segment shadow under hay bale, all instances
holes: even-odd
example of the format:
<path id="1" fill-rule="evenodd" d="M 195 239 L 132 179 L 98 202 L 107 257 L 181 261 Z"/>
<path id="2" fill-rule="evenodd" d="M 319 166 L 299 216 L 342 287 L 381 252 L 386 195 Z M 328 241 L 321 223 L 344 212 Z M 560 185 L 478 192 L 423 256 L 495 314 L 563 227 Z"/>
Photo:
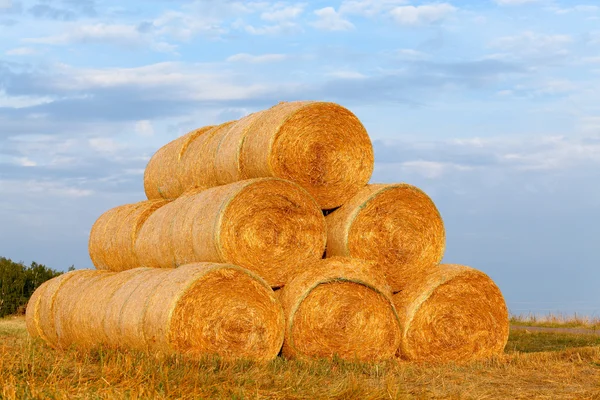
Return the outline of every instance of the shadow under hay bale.
<path id="1" fill-rule="evenodd" d="M 146 193 L 149 199 L 163 198 L 170 199 L 195 185 L 212 186 L 227 184 L 240 180 L 264 177 L 276 177 L 293 181 L 307 190 L 316 200 L 322 209 L 331 209 L 341 205 L 369 181 L 374 167 L 374 158 L 372 144 L 364 127 L 355 115 L 345 108 L 334 103 L 311 101 L 281 102 L 272 108 L 205 130 L 188 142 L 185 136 L 168 144 L 157 152 L 150 161 L 145 176 Z M 189 145 L 183 153 L 175 151 L 181 148 L 184 141 Z M 164 163 L 164 172 L 159 172 Z M 173 172 L 178 171 L 175 178 Z"/>
<path id="2" fill-rule="evenodd" d="M 59 286 L 55 305 L 53 309 L 58 347 L 65 348 L 73 345 L 84 348 L 93 347 L 101 344 L 138 349 L 167 354 L 182 353 L 196 358 L 208 355 L 218 355 L 226 359 L 247 358 L 257 360 L 269 360 L 276 357 L 282 346 L 284 335 L 284 317 L 282 308 L 268 284 L 255 274 L 237 266 L 225 264 L 200 263 L 183 266 L 174 270 L 148 269 L 142 268 L 119 273 L 91 270 L 74 271 L 65 284 Z M 49 300 L 47 288 L 39 293 L 40 304 Z M 35 328 L 29 328 L 32 336 L 37 334 Z"/>
<path id="3" fill-rule="evenodd" d="M 339 257 L 319 261 L 303 266 L 303 270 L 277 293 L 286 315 L 286 337 L 282 353 L 287 357 L 332 357 L 336 355 L 345 359 L 368 361 L 389 359 L 393 357 L 400 343 L 401 334 L 399 321 L 391 299 L 391 292 L 375 262 Z"/>
<path id="4" fill-rule="evenodd" d="M 90 235 L 88 247 L 91 260 L 96 268 L 102 270 L 120 271 L 139 267 L 140 263 L 135 250 L 137 236 L 142 226 L 154 212 L 169 202 L 162 200 L 150 200 L 116 207 L 102 214 L 93 226 Z"/>
<path id="5" fill-rule="evenodd" d="M 377 184 L 367 186 L 340 208 L 326 217 L 328 229 L 327 256 L 347 256 L 378 261 L 383 268 L 389 284 L 394 292 L 400 291 L 405 286 L 421 275 L 437 267 L 443 256 L 445 248 L 445 232 L 442 219 L 433 201 L 421 190 L 409 184 Z"/>
<path id="6" fill-rule="evenodd" d="M 508 311 L 503 297 L 499 289 L 491 279 L 484 273 L 471 268 L 459 265 L 440 265 L 438 269 L 432 271 L 405 288 L 402 292 L 395 294 L 393 298 L 403 329 L 400 350 L 400 357 L 413 361 L 447 362 L 452 361 L 467 361 L 491 357 L 502 353 L 508 339 L 509 329 Z"/>
<path id="7" fill-rule="evenodd" d="M 140 230 L 136 244 L 136 250 L 141 266 L 169 268 L 194 262 L 228 262 L 249 269 L 263 277 L 271 286 L 277 287 L 285 284 L 300 262 L 320 259 L 325 248 L 326 236 L 325 220 L 319 207 L 314 200 L 304 189 L 292 182 L 274 178 L 261 178 L 215 187 L 176 200 L 160 209 L 151 216 Z"/>

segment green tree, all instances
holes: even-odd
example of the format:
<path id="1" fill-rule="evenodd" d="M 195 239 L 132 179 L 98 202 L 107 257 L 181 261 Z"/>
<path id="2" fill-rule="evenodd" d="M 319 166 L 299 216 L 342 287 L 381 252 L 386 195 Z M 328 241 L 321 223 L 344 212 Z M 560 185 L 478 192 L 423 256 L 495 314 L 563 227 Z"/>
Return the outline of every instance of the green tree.
<path id="1" fill-rule="evenodd" d="M 34 262 L 29 267 L 20 262 L 18 263 L 4 257 L 0 257 L 0 318 L 14 313 L 18 310 L 26 305 L 33 292 L 44 282 L 61 274 L 62 272 L 56 271 L 41 264 Z"/>

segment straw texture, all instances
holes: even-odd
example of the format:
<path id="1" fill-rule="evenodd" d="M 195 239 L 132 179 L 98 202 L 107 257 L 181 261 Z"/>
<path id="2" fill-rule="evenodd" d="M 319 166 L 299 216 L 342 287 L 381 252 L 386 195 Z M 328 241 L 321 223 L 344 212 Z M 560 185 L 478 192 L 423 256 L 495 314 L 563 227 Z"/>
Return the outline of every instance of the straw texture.
<path id="1" fill-rule="evenodd" d="M 237 121 L 231 121 L 215 127 L 204 128 L 200 134 L 191 133 L 164 146 L 153 156 L 148 165 L 145 176 L 146 193 L 149 199 L 162 198 L 173 199 L 191 187 L 198 186 L 212 187 L 251 178 L 276 177 L 297 182 L 315 197 L 321 208 L 330 209 L 341 205 L 369 181 L 374 165 L 374 160 L 372 144 L 364 127 L 355 115 L 345 108 L 334 103 L 311 101 L 281 102 L 270 109 L 251 114 Z"/>
<path id="2" fill-rule="evenodd" d="M 277 293 L 286 315 L 286 332 L 283 353 L 286 357 L 332 357 L 336 355 L 342 358 L 368 361 L 387 359 L 393 357 L 400 343 L 401 332 L 398 317 L 392 303 L 390 289 L 375 262 L 339 257 L 316 261 L 304 267 L 302 271 Z"/>
<path id="3" fill-rule="evenodd" d="M 167 203 L 163 200 L 149 200 L 117 207 L 110 210 L 101 215 L 92 228 L 90 235 L 88 249 L 93 263 L 97 269 L 119 271 L 140 267 L 140 263 L 135 252 L 135 243 L 139 232 L 142 226 L 151 215 Z"/>
<path id="4" fill-rule="evenodd" d="M 367 186 L 340 208 L 326 217 L 328 230 L 327 256 L 347 256 L 378 261 L 382 265 L 389 284 L 394 292 L 399 291 L 423 274 L 436 268 L 443 257 L 445 246 L 445 231 L 442 219 L 433 201 L 421 190 L 409 184 L 378 184 Z"/>
<path id="5" fill-rule="evenodd" d="M 247 268 L 263 277 L 272 286 L 282 286 L 289 280 L 297 265 L 302 262 L 321 259 L 326 241 L 325 220 L 318 205 L 308 193 L 295 183 L 275 178 L 260 178 L 212 188 L 182 197 L 165 206 L 153 214 L 140 230 L 136 244 L 136 250 L 141 266 L 171 268 L 194 262 L 227 262 Z"/>
<path id="6" fill-rule="evenodd" d="M 57 288 L 54 310 L 55 331 L 58 347 L 63 348 L 73 345 L 86 348 L 102 344 L 119 347 L 133 348 L 168 354 L 174 352 L 187 354 L 193 357 L 215 354 L 227 359 L 246 358 L 257 360 L 269 360 L 276 357 L 283 343 L 285 322 L 282 308 L 267 283 L 254 273 L 237 266 L 225 264 L 200 263 L 183 266 L 174 270 L 142 268 L 117 273 L 108 271 L 86 270 L 79 271 Z M 39 294 L 40 304 L 47 301 L 48 285 Z M 35 324 L 28 324 L 32 336 L 36 334 Z"/>
<path id="7" fill-rule="evenodd" d="M 207 126 L 188 133 L 172 141 L 158 150 L 151 158 L 145 170 L 144 177 L 144 189 L 148 199 L 163 199 L 172 200 L 178 197 L 183 191 L 182 184 L 180 179 L 182 175 L 181 166 L 181 160 L 191 142 L 214 127 Z"/>
<path id="8" fill-rule="evenodd" d="M 374 160 L 372 144 L 364 127 L 355 115 L 345 108 L 334 103 L 310 101 L 281 102 L 256 118 L 243 142 L 240 154 L 240 167 L 244 178 L 272 176 L 295 181 L 303 187 L 313 196 L 323 209 L 330 209 L 340 206 L 369 181 L 373 170 Z"/>
<path id="9" fill-rule="evenodd" d="M 434 270 L 393 297 L 403 329 L 399 354 L 402 358 L 413 361 L 447 362 L 452 361 L 467 361 L 489 357 L 502 353 L 508 339 L 509 329 L 508 311 L 501 292 L 491 279 L 484 273 L 471 268 L 459 265 L 440 265 L 438 269 Z"/>
<path id="10" fill-rule="evenodd" d="M 43 338 L 43 333 L 40 324 L 39 316 L 40 308 L 41 301 L 45 295 L 45 292 L 51 281 L 46 281 L 39 286 L 34 292 L 30 298 L 27 304 L 25 319 L 26 317 L 26 328 L 32 338 Z"/>

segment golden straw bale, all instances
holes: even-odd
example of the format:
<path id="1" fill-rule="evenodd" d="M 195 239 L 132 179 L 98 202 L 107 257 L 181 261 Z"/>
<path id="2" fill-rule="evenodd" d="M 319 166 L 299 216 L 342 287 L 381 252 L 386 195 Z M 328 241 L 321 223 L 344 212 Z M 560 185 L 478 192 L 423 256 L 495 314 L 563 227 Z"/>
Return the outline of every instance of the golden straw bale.
<path id="1" fill-rule="evenodd" d="M 384 268 L 384 272 L 393 291 L 398 291 L 422 274 L 436 267 L 442 260 L 445 248 L 445 231 L 443 221 L 433 201 L 420 189 L 408 184 L 378 184 L 367 186 L 340 208 L 326 217 L 328 230 L 327 256 L 346 256 L 379 261 Z"/>
<path id="2" fill-rule="evenodd" d="M 90 234 L 89 245 L 90 256 L 97 269 L 119 271 L 135 268 L 141 266 L 135 251 L 135 243 L 140 229 L 147 219 L 157 210 L 168 202 L 164 200 L 149 200 L 136 203 L 123 205 L 110 210 L 103 214 L 94 225 Z"/>
<path id="3" fill-rule="evenodd" d="M 81 308 L 85 308 L 84 301 L 98 301 L 98 299 L 83 299 L 95 282 L 113 274 L 107 271 L 89 270 L 80 270 L 79 273 L 61 285 L 56 294 L 54 312 L 55 326 L 55 330 L 58 341 L 58 347 L 65 348 L 79 341 L 78 333 L 82 330 L 86 330 L 87 326 L 81 324 L 81 318 L 87 318 L 81 315 Z"/>
<path id="4" fill-rule="evenodd" d="M 92 270 L 75 270 L 60 275 L 45 282 L 36 292 L 39 292 L 39 302 L 32 310 L 31 316 L 34 321 L 28 322 L 27 327 L 29 334 L 33 337 L 39 337 L 53 347 L 59 347 L 59 340 L 56 329 L 56 313 L 59 308 L 56 303 L 58 295 L 61 291 L 63 286 L 72 279 L 96 273 L 98 271 Z M 28 307 L 27 314 L 27 319 L 29 319 L 29 305 Z"/>
<path id="5" fill-rule="evenodd" d="M 218 184 L 226 184 L 246 179 L 242 174 L 240 162 L 241 149 L 244 142 L 245 138 L 256 119 L 266 111 L 260 111 L 249 115 L 233 123 L 223 136 L 218 146 L 215 163 L 216 175 Z"/>
<path id="6" fill-rule="evenodd" d="M 244 358 L 259 360 L 269 360 L 276 357 L 282 347 L 285 321 L 282 308 L 268 284 L 257 275 L 241 267 L 224 264 L 199 263 L 183 266 L 175 270 L 142 268 L 121 272 L 90 270 L 79 271 L 61 286 L 56 295 L 54 320 L 59 347 L 63 348 L 73 345 L 79 347 L 93 347 L 101 344 L 164 353 L 184 353 L 194 357 L 215 354 L 227 359 Z M 49 296 L 42 296 L 41 301 L 47 300 Z"/>
<path id="7" fill-rule="evenodd" d="M 240 153 L 240 166 L 243 178 L 267 177 L 271 176 L 291 180 L 301 185 L 314 197 L 323 209 L 330 209 L 342 205 L 369 181 L 373 170 L 374 160 L 372 144 L 364 127 L 356 116 L 347 109 L 334 103 L 313 101 L 281 102 L 261 114 L 254 120 L 243 142 Z"/>
<path id="8" fill-rule="evenodd" d="M 435 362 L 466 361 L 490 357 L 502 353 L 508 339 L 509 329 L 508 311 L 503 297 L 499 289 L 487 275 L 480 271 L 460 265 L 442 265 L 417 280 L 393 297 L 403 329 L 400 356 L 406 360 Z"/>
<path id="9" fill-rule="evenodd" d="M 48 280 L 40 285 L 34 292 L 30 298 L 27 304 L 26 311 L 26 328 L 32 338 L 41 338 L 45 340 L 42 328 L 40 325 L 39 314 L 40 306 L 41 302 L 45 299 L 45 293 L 47 288 L 50 284 L 51 280 Z"/>
<path id="10" fill-rule="evenodd" d="M 181 158 L 180 168 L 180 179 L 182 184 L 181 193 L 190 188 L 195 187 L 211 187 L 219 185 L 217 178 L 216 163 L 217 153 L 221 140 L 227 133 L 234 121 L 230 121 L 212 128 L 202 135 L 191 141 L 186 151 Z"/>
<path id="11" fill-rule="evenodd" d="M 227 262 L 247 268 L 261 276 L 272 286 L 281 286 L 287 281 L 300 262 L 321 259 L 326 241 L 325 220 L 317 203 L 304 189 L 292 182 L 274 178 L 260 178 L 212 188 L 178 199 L 152 215 L 140 231 L 135 248 L 143 266 L 169 268 L 193 262 Z"/>
<path id="12" fill-rule="evenodd" d="M 148 199 L 164 199 L 171 200 L 176 198 L 183 191 L 180 179 L 181 174 L 180 167 L 180 161 L 192 141 L 214 127 L 207 126 L 188 133 L 172 141 L 158 150 L 151 158 L 145 170 L 144 177 L 144 187 L 146 195 Z"/>
<path id="13" fill-rule="evenodd" d="M 335 355 L 345 359 L 354 359 L 367 361 L 388 359 L 394 356 L 400 343 L 401 333 L 400 324 L 392 302 L 391 291 L 375 262 L 341 257 L 336 257 L 317 261 L 304 266 L 302 271 L 280 290 L 278 294 L 286 316 L 286 329 L 283 353 L 286 357 L 331 357 Z"/>
<path id="14" fill-rule="evenodd" d="M 147 304 L 143 327 L 145 340 L 151 349 L 186 353 L 192 356 L 200 356 L 204 354 L 217 354 L 226 359 L 243 358 L 258 360 L 267 360 L 274 359 L 280 351 L 284 336 L 284 318 L 282 308 L 267 283 L 258 276 L 247 270 L 236 266 L 223 264 L 199 263 L 183 266 L 170 272 L 166 279 L 158 286 Z"/>
<path id="15" fill-rule="evenodd" d="M 175 201 L 169 203 L 154 212 L 145 222 L 143 226 L 138 233 L 135 245 L 135 251 L 140 266 L 156 268 L 173 268 L 177 266 L 175 259 L 174 250 L 171 244 L 171 232 L 175 232 L 182 227 L 176 226 L 177 215 L 184 214 L 187 209 L 187 199 L 201 192 L 206 189 L 200 188 L 194 188 L 186 191 Z M 192 245 L 193 238 L 189 235 L 182 235 L 183 242 L 179 246 L 188 249 L 193 249 Z"/>
<path id="16" fill-rule="evenodd" d="M 123 343 L 123 339 L 122 326 L 126 323 L 122 321 L 124 308 L 138 287 L 144 285 L 148 281 L 158 276 L 163 276 L 169 270 L 163 270 L 151 268 L 138 268 L 131 270 L 118 273 L 116 279 L 119 281 L 118 288 L 107 298 L 102 317 L 102 326 L 103 330 L 102 334 L 108 345 L 120 347 Z"/>

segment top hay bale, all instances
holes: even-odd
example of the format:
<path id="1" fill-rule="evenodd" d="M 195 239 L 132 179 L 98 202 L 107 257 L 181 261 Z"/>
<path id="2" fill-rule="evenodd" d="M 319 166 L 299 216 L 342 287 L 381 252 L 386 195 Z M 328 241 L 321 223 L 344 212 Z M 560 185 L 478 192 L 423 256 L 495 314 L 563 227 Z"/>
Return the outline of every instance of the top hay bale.
<path id="1" fill-rule="evenodd" d="M 389 284 L 394 292 L 400 291 L 406 285 L 437 266 L 442 260 L 445 248 L 445 231 L 442 219 L 433 201 L 420 189 L 408 184 L 377 184 L 365 186 L 343 206 L 326 217 L 328 230 L 327 257 L 336 256 L 345 256 L 378 261 L 383 268 Z"/>
<path id="2" fill-rule="evenodd" d="M 281 102 L 270 109 L 249 115 L 237 121 L 227 123 L 211 129 L 206 129 L 196 137 L 191 133 L 163 147 L 151 159 L 146 170 L 144 181 L 146 193 L 149 199 L 163 198 L 172 199 L 193 186 L 213 186 L 226 184 L 245 179 L 265 177 L 276 177 L 294 181 L 306 189 L 317 201 L 322 209 L 331 209 L 341 205 L 360 190 L 370 179 L 374 164 L 373 148 L 365 128 L 354 114 L 342 106 L 333 103 L 312 101 Z"/>
<path id="3" fill-rule="evenodd" d="M 448 264 L 441 265 L 412 283 L 393 297 L 403 331 L 400 352 L 402 358 L 413 361 L 438 362 L 459 361 L 463 362 L 490 357 L 501 354 L 508 340 L 509 330 L 508 310 L 500 290 L 490 278 L 482 272 L 465 266 Z"/>

